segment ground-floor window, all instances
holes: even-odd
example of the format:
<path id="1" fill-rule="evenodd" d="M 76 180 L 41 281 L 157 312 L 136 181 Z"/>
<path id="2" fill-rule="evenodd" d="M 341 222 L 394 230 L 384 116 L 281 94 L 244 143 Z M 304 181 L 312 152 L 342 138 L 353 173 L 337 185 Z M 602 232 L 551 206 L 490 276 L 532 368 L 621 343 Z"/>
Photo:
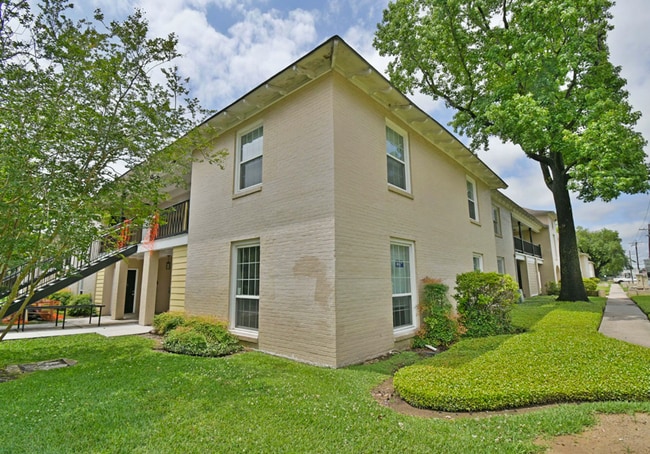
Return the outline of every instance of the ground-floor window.
<path id="1" fill-rule="evenodd" d="M 414 313 L 413 304 L 415 300 L 414 290 L 415 286 L 413 281 L 414 277 L 413 244 L 408 242 L 399 241 L 393 241 L 390 246 L 391 254 L 391 271 L 392 295 L 393 325 L 394 329 L 398 329 L 410 327 L 414 325 Z"/>
<path id="2" fill-rule="evenodd" d="M 233 312 L 234 328 L 239 328 L 253 330 L 259 329 L 259 309 L 260 259 L 260 247 L 258 242 L 247 242 L 234 245 L 233 256 L 233 275 L 234 279 Z"/>
<path id="3" fill-rule="evenodd" d="M 476 271 L 483 271 L 483 256 L 480 254 L 473 254 L 473 270 Z"/>

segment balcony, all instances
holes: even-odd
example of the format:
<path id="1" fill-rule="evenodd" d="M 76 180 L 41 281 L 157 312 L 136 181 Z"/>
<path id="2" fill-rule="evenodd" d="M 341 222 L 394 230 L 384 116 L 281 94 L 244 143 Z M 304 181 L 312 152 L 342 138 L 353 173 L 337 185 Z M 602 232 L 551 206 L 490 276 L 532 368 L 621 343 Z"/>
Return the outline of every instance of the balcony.
<path id="1" fill-rule="evenodd" d="M 189 200 L 177 204 L 165 210 L 160 216 L 161 220 L 157 233 L 156 239 L 160 239 L 167 238 L 187 233 L 189 226 Z"/>
<path id="2" fill-rule="evenodd" d="M 514 237 L 514 247 L 516 252 L 518 252 L 537 257 L 542 258 L 542 253 L 540 244 L 534 244 L 517 237 Z"/>

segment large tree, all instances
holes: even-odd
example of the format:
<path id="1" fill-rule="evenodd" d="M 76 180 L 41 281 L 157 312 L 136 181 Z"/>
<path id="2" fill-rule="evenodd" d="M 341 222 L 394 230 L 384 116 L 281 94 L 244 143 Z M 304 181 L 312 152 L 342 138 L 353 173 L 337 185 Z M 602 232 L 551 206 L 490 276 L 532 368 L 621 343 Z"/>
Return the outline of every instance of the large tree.
<path id="1" fill-rule="evenodd" d="M 559 298 L 568 301 L 588 300 L 581 278 L 570 190 L 586 201 L 601 199 L 608 202 L 623 193 L 637 193 L 649 190 L 644 138 L 633 128 L 640 116 L 630 105 L 620 69 L 611 64 L 606 40 L 610 25 L 612 1 L 606 0 L 398 0 L 388 5 L 373 42 L 381 54 L 393 57 L 388 69 L 391 80 L 400 89 L 410 92 L 416 90 L 445 101 L 447 106 L 455 110 L 452 125 L 457 131 L 471 138 L 472 151 L 487 147 L 490 136 L 519 145 L 527 157 L 539 163 L 545 183 L 553 195 L 559 227 L 562 290 Z"/>
<path id="2" fill-rule="evenodd" d="M 123 217 L 134 218 L 135 224 L 146 222 L 164 198 L 163 187 L 179 183 L 188 173 L 193 149 L 203 147 L 211 137 L 208 131 L 194 127 L 205 114 L 196 100 L 188 97 L 187 81 L 180 77 L 174 62 L 179 56 L 176 50 L 177 40 L 173 34 L 162 38 L 149 36 L 148 25 L 141 12 L 136 11 L 124 20 L 107 22 L 99 9 L 91 19 L 71 20 L 72 6 L 62 0 L 43 0 L 34 15 L 27 0 L 0 0 L 0 283 L 10 289 L 4 303 L 14 302 L 21 283 L 31 282 L 27 289 L 29 296 L 39 284 L 39 278 L 32 279 L 28 276 L 64 269 L 71 257 L 83 257 L 100 234 L 106 219 Z M 10 305 L 0 302 L 0 320 Z M 121 176 L 125 169 L 131 169 L 125 178 Z"/>
<path id="3" fill-rule="evenodd" d="M 610 230 L 605 228 L 597 231 L 590 231 L 582 227 L 578 226 L 576 231 L 578 246 L 580 251 L 589 255 L 590 259 L 593 263 L 596 276 L 603 278 L 607 276 L 616 276 L 629 266 L 629 261 L 622 246 L 622 242 L 617 231 Z"/>

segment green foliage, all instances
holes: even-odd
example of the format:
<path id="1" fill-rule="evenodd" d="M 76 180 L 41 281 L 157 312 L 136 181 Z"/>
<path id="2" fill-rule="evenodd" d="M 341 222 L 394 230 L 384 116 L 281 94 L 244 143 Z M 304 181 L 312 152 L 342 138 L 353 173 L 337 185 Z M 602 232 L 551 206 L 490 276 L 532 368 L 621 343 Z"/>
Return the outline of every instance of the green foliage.
<path id="1" fill-rule="evenodd" d="M 452 306 L 447 297 L 448 286 L 432 279 L 426 278 L 423 281 L 423 300 L 420 305 L 422 323 L 422 327 L 412 341 L 413 348 L 421 348 L 427 345 L 446 347 L 458 340 L 463 331 L 462 327 L 452 312 Z"/>
<path id="2" fill-rule="evenodd" d="M 224 356 L 241 350 L 242 348 L 237 338 L 229 332 L 225 323 L 212 317 L 202 316 L 191 316 L 178 312 L 168 312 L 154 317 L 154 330 L 159 334 L 164 334 L 163 343 L 163 348 L 171 352 L 196 356 Z"/>
<path id="3" fill-rule="evenodd" d="M 171 312 L 166 312 L 155 315 L 153 321 L 153 331 L 157 334 L 164 335 L 168 332 L 185 323 L 187 316 L 184 312 L 179 312 L 169 311 Z"/>
<path id="4" fill-rule="evenodd" d="M 71 292 L 68 290 L 63 290 L 56 292 L 55 292 L 47 298 L 56 301 L 57 301 L 62 305 L 68 305 L 70 301 L 73 296 Z"/>
<path id="5" fill-rule="evenodd" d="M 646 141 L 634 128 L 641 114 L 632 109 L 619 68 L 611 64 L 606 35 L 610 28 L 612 0 L 522 0 L 481 2 L 479 6 L 474 0 L 402 0 L 389 3 L 375 36 L 374 44 L 381 55 L 393 57 L 387 69 L 391 81 L 398 89 L 408 92 L 418 91 L 444 101 L 455 112 L 452 124 L 455 130 L 470 138 L 472 150 L 487 148 L 490 136 L 518 145 L 528 157 L 540 165 L 543 180 L 553 195 L 558 216 L 562 288 L 560 297 L 568 301 L 583 301 L 588 298 L 579 278 L 579 258 L 569 190 L 576 192 L 579 198 L 590 201 L 600 198 L 608 202 L 623 193 L 640 193 L 650 190 L 650 181 L 644 148 Z"/>
<path id="6" fill-rule="evenodd" d="M 195 128 L 206 114 L 196 99 L 188 99 L 187 83 L 174 65 L 179 57 L 176 36 L 153 37 L 142 12 L 138 10 L 123 20 L 105 21 L 99 9 L 92 18 L 72 21 L 70 11 L 74 3 L 63 0 L 43 0 L 39 3 L 11 0 L 0 5 L 0 177 L 1 185 L 0 250 L 0 283 L 19 266 L 24 266 L 13 283 L 7 301 L 13 301 L 26 277 L 40 270 L 43 277 L 53 269 L 65 274 L 71 258 L 84 259 L 92 243 L 103 232 L 101 222 L 106 214 L 134 218 L 133 225 L 143 225 L 166 198 L 164 189 L 174 184 L 182 185 L 189 171 L 194 150 L 207 150 L 214 133 L 208 124 Z M 210 161 L 221 162 L 223 152 L 205 152 Z M 123 166 L 130 169 L 127 178 L 120 178 Z M 0 320 L 9 306 L 5 305 L 0 308 Z M 32 289 L 40 284 L 37 279 L 30 285 Z"/>
<path id="7" fill-rule="evenodd" d="M 558 296 L 560 293 L 561 288 L 561 284 L 558 282 L 552 281 L 548 281 L 545 286 L 547 296 L 548 295 Z"/>
<path id="8" fill-rule="evenodd" d="M 510 336 L 499 336 L 499 342 L 484 350 L 470 361 L 449 365 L 444 356 L 454 356 L 456 349 L 462 349 L 469 340 L 462 340 L 447 351 L 428 360 L 425 364 L 406 367 L 395 374 L 394 383 L 401 396 L 415 406 L 451 411 L 471 411 L 508 408 L 562 402 L 650 400 L 650 377 L 647 372 L 647 365 L 650 361 L 650 350 L 603 336 L 597 332 L 602 313 L 603 300 L 598 303 L 551 303 L 544 301 L 538 304 L 525 303 L 516 307 L 516 311 L 533 310 L 539 320 L 532 327 L 531 332 Z"/>
<path id="9" fill-rule="evenodd" d="M 610 230 L 605 228 L 593 232 L 578 226 L 576 229 L 576 234 L 579 250 L 584 253 L 588 254 L 594 266 L 595 275 L 602 278 L 608 276 L 617 276 L 625 269 L 630 268 L 628 259 L 622 246 L 622 242 L 617 231 Z"/>
<path id="10" fill-rule="evenodd" d="M 87 305 L 92 304 L 92 298 L 90 294 L 79 294 L 81 295 L 76 295 L 70 298 L 68 305 L 73 307 L 67 310 L 68 315 L 73 316 L 88 316 L 92 313 L 95 315 L 96 311 L 94 308 L 84 307 L 76 308 L 73 306 L 83 305 Z"/>
<path id="11" fill-rule="evenodd" d="M 514 329 L 511 324 L 509 313 L 512 307 L 519 299 L 518 286 L 510 276 L 497 273 L 486 273 L 473 271 L 457 275 L 455 296 L 457 303 L 457 307 L 461 322 L 465 328 L 467 337 L 479 337 L 491 335 L 511 333 Z"/>
<path id="12" fill-rule="evenodd" d="M 583 278 L 583 283 L 587 292 L 588 296 L 598 296 L 598 286 L 600 282 L 600 278 Z"/>

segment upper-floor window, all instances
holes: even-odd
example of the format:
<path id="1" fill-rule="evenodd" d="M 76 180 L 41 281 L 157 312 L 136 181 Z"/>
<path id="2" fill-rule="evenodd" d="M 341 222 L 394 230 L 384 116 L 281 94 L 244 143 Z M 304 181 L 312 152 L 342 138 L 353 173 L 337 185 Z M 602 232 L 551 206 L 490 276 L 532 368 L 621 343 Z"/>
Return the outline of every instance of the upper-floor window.
<path id="1" fill-rule="evenodd" d="M 388 183 L 405 191 L 410 191 L 408 144 L 406 133 L 396 126 L 397 125 L 389 124 L 386 127 L 386 141 L 387 167 Z"/>
<path id="2" fill-rule="evenodd" d="M 238 141 L 236 178 L 237 184 L 237 190 L 240 191 L 258 185 L 262 183 L 263 140 L 263 126 L 259 125 L 253 129 L 246 131 L 239 136 Z"/>
<path id="3" fill-rule="evenodd" d="M 493 223 L 494 231 L 495 235 L 501 237 L 502 235 L 501 219 L 500 208 L 493 205 L 492 209 L 493 219 Z"/>
<path id="4" fill-rule="evenodd" d="M 467 177 L 466 183 L 468 204 L 469 214 L 470 219 L 474 221 L 478 222 L 479 219 L 478 214 L 478 207 L 476 186 L 475 182 L 471 178 Z"/>

